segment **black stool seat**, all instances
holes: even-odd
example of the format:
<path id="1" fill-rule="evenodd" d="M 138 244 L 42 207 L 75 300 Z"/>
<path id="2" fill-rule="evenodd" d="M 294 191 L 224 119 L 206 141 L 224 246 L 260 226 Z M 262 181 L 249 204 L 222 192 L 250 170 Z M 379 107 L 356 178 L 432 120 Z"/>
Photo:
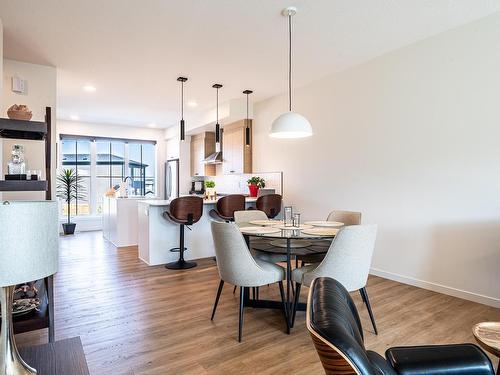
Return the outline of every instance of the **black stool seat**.
<path id="1" fill-rule="evenodd" d="M 169 204 L 169 211 L 166 211 L 163 215 L 165 218 L 180 225 L 180 236 L 179 247 L 172 248 L 170 251 L 175 252 L 179 251 L 179 260 L 174 262 L 168 263 L 165 267 L 169 269 L 186 269 L 195 267 L 197 263 L 184 260 L 184 253 L 187 249 L 184 245 L 184 239 L 185 225 L 189 226 L 199 221 L 203 212 L 203 199 L 199 197 L 189 196 L 176 198 Z"/>

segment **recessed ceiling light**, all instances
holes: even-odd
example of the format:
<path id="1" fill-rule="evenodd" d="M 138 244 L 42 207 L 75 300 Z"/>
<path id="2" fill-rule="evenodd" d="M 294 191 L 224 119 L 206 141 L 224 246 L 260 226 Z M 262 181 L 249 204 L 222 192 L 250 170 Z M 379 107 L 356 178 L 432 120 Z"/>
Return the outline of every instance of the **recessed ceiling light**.
<path id="1" fill-rule="evenodd" d="M 76 121 L 80 120 L 80 117 L 77 115 L 71 115 L 70 118 L 71 120 Z"/>
<path id="2" fill-rule="evenodd" d="M 83 90 L 87 92 L 94 92 L 96 91 L 96 87 L 91 85 L 85 85 L 84 87 L 83 85 Z"/>
<path id="3" fill-rule="evenodd" d="M 147 125 L 149 126 L 148 127 L 154 128 L 158 126 L 157 125 L 156 123 L 151 123 Z"/>
<path id="4" fill-rule="evenodd" d="M 187 102 L 187 105 L 190 107 L 197 107 L 198 105 L 199 104 L 195 101 L 194 100 Z"/>

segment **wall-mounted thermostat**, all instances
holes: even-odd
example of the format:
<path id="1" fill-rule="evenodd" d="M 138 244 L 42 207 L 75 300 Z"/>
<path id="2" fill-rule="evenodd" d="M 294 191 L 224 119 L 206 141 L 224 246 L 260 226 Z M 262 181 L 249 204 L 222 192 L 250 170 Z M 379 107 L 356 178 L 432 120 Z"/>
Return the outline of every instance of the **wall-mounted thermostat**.
<path id="1" fill-rule="evenodd" d="M 13 76 L 12 79 L 12 91 L 18 93 L 25 94 L 27 89 L 27 81 L 20 78 L 16 76 Z"/>

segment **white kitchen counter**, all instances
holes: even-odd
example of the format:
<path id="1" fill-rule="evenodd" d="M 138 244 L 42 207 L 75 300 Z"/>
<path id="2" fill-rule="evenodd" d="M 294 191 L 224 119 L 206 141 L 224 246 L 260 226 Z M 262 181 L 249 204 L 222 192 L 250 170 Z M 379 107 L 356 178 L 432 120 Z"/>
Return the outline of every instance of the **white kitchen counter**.
<path id="1" fill-rule="evenodd" d="M 169 262 L 176 261 L 180 257 L 178 253 L 170 252 L 169 249 L 179 246 L 179 225 L 171 222 L 163 217 L 163 213 L 168 210 L 170 201 L 166 200 L 143 200 L 138 202 L 138 236 L 139 258 L 149 265 L 154 265 L 165 264 Z M 188 250 L 183 254 L 186 260 L 203 258 L 215 256 L 215 252 L 211 233 L 209 212 L 217 202 L 213 200 L 204 200 L 204 205 L 203 214 L 199 221 L 190 227 L 193 230 L 185 230 L 185 245 Z M 248 198 L 246 200 L 246 207 L 254 205 L 256 198 Z"/>
<path id="2" fill-rule="evenodd" d="M 138 202 L 145 199 L 142 197 L 117 198 L 104 197 L 103 202 L 103 210 L 102 219 L 103 237 L 111 242 L 117 247 L 133 246 L 138 244 L 138 219 L 137 212 Z M 150 202 L 155 202 L 155 200 L 147 200 Z"/>

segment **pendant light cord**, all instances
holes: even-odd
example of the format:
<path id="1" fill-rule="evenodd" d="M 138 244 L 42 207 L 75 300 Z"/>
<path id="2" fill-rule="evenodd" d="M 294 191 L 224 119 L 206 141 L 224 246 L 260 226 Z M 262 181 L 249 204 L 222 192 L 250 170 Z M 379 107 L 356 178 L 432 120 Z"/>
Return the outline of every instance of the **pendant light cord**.
<path id="1" fill-rule="evenodd" d="M 246 125 L 248 128 L 249 116 L 249 93 L 247 93 L 246 96 L 247 96 L 246 101 Z"/>
<path id="2" fill-rule="evenodd" d="M 291 95 L 292 89 L 292 82 L 291 84 L 292 74 L 292 23 L 291 18 L 292 20 L 292 15 L 290 14 L 288 15 L 289 25 L 289 68 L 288 75 L 289 103 L 289 111 L 293 110 L 292 109 L 292 93 Z"/>
<path id="3" fill-rule="evenodd" d="M 216 122 L 218 125 L 218 108 L 219 110 L 218 106 L 219 102 L 218 104 L 218 96 L 219 88 L 216 88 Z"/>

